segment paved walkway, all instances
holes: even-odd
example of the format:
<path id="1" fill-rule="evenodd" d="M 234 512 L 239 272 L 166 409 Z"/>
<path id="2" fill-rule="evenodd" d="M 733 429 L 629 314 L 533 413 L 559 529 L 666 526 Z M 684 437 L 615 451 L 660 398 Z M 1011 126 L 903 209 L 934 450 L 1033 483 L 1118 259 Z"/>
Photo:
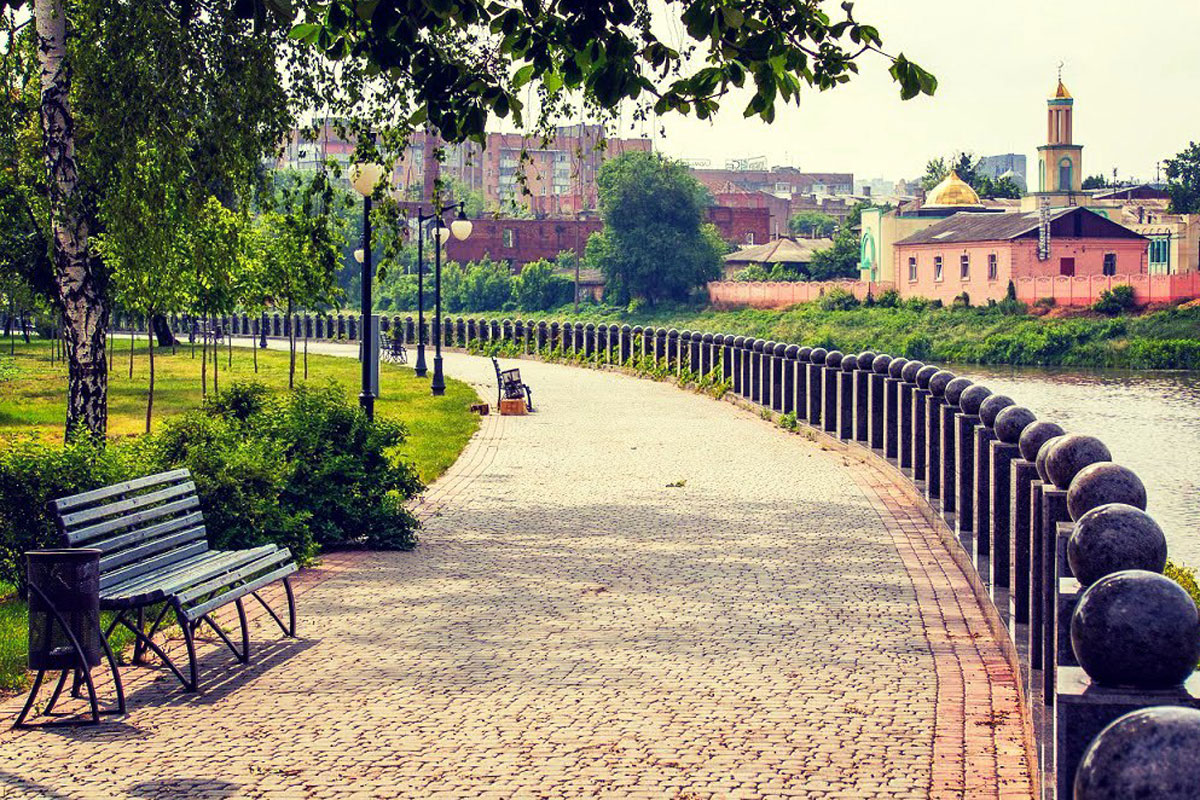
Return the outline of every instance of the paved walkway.
<path id="1" fill-rule="evenodd" d="M 0 797 L 266 798 L 271 797 L 809 797 L 818 798 L 1031 797 L 1017 685 L 966 582 L 904 492 L 876 467 L 765 423 L 753 414 L 665 385 L 570 367 L 522 362 L 540 412 L 525 418 L 489 417 L 456 466 L 426 494 L 421 545 L 415 552 L 337 554 L 304 575 L 299 591 L 303 641 L 281 643 L 263 627 L 259 663 L 243 668 L 210 645 L 205 662 L 206 692 L 189 697 L 156 671 L 129 669 L 133 711 L 124 721 L 64 732 L 0 733 Z M 447 372 L 494 392 L 491 364 L 483 359 L 448 354 Z"/>

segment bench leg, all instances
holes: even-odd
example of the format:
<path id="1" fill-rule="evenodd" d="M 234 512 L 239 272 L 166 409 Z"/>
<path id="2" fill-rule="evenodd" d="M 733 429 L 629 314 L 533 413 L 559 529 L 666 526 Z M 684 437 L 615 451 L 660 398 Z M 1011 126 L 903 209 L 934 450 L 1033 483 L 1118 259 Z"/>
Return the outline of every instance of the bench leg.
<path id="1" fill-rule="evenodd" d="M 282 579 L 288 603 L 288 625 L 284 623 L 278 615 L 257 592 L 251 592 L 252 596 L 257 600 L 274 620 L 286 636 L 295 638 L 296 634 L 296 614 L 294 593 L 288 576 Z"/>
<path id="2" fill-rule="evenodd" d="M 242 601 L 238 599 L 235 603 L 238 613 L 241 630 L 242 646 L 240 650 L 238 648 L 210 615 L 205 615 L 195 621 L 196 630 L 202 622 L 206 622 L 209 626 L 234 654 L 240 663 L 249 663 L 250 646 L 248 625 Z"/>
<path id="3" fill-rule="evenodd" d="M 195 644 L 195 625 L 187 619 L 181 608 L 176 608 L 176 615 L 184 635 L 189 664 L 190 681 L 184 680 L 185 691 L 194 692 L 198 691 L 198 667 Z"/>

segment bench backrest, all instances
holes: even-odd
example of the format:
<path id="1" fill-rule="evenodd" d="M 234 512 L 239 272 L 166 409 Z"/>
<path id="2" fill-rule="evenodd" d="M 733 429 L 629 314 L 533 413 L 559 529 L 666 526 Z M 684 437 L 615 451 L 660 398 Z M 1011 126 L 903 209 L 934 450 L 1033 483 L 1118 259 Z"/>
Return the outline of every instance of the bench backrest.
<path id="1" fill-rule="evenodd" d="M 209 548 L 195 485 L 187 469 L 177 469 L 50 501 L 49 507 L 67 546 L 101 549 L 101 589 L 119 582 L 168 567 L 175 562 L 201 554 Z"/>

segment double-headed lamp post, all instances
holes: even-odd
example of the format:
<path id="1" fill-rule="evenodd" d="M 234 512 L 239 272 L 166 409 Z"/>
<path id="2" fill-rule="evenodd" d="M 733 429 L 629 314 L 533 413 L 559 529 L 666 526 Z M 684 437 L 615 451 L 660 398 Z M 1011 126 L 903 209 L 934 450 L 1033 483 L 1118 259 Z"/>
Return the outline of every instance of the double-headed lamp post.
<path id="1" fill-rule="evenodd" d="M 371 344 L 373 333 L 373 312 L 372 291 L 373 277 L 370 215 L 372 204 L 371 195 L 381 180 L 385 171 L 381 164 L 365 162 L 351 166 L 350 177 L 353 187 L 363 198 L 363 232 L 361 292 L 362 322 L 360 335 L 363 346 L 360 405 L 369 419 L 373 419 L 374 395 L 371 390 Z"/>
<path id="2" fill-rule="evenodd" d="M 471 236 L 473 225 L 465 216 L 465 203 L 462 201 L 442 206 L 429 215 L 418 214 L 419 227 L 427 221 L 434 220 L 435 248 L 435 343 L 434 374 L 431 383 L 432 395 L 441 396 L 445 394 L 445 383 L 442 365 L 441 348 L 443 337 L 441 318 L 441 248 L 449 239 L 452 234 L 457 240 L 464 240 Z M 443 214 L 457 208 L 458 216 L 447 229 L 443 220 Z"/>

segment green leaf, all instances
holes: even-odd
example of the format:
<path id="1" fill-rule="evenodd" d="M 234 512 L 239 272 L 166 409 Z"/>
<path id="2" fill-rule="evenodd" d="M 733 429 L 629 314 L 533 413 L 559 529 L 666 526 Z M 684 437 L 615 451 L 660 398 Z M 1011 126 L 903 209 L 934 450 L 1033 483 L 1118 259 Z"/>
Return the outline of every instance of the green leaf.
<path id="1" fill-rule="evenodd" d="M 290 38 L 302 41 L 311 44 L 315 44 L 323 27 L 319 24 L 307 23 L 294 25 L 289 34 Z"/>
<path id="2" fill-rule="evenodd" d="M 512 83 L 514 89 L 518 89 L 529 83 L 534 74 L 534 66 L 531 64 L 521 67 L 515 74 Z"/>

